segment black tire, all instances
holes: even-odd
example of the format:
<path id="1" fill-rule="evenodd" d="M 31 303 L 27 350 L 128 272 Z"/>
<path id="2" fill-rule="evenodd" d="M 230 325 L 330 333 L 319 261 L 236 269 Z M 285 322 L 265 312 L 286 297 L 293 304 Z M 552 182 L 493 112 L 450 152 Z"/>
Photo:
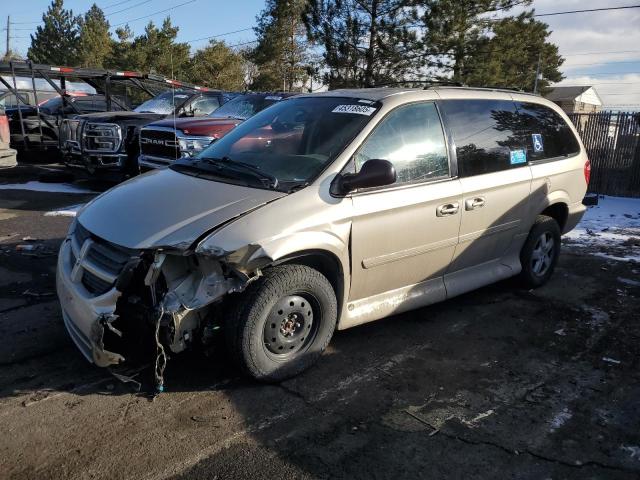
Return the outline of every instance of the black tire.
<path id="1" fill-rule="evenodd" d="M 303 265 L 282 265 L 265 270 L 263 276 L 249 285 L 245 291 L 234 298 L 225 324 L 225 336 L 228 351 L 243 371 L 259 381 L 277 382 L 301 373 L 315 363 L 324 351 L 332 336 L 337 321 L 337 300 L 331 284 L 320 272 Z M 284 308 L 282 302 L 287 302 Z"/>
<path id="2" fill-rule="evenodd" d="M 521 251 L 520 257 L 522 268 L 520 279 L 524 286 L 528 288 L 536 288 L 542 286 L 549 280 L 552 275 L 558 260 L 561 246 L 561 233 L 560 228 L 556 220 L 548 216 L 543 215 L 539 215 L 534 224 Z M 554 243 L 549 248 L 550 240 Z"/>

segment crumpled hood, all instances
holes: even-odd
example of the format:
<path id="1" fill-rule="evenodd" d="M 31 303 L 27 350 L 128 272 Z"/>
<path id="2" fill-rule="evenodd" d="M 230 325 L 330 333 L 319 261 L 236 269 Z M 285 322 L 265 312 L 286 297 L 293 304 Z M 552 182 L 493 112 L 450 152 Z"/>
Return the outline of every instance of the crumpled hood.
<path id="1" fill-rule="evenodd" d="M 142 121 L 146 123 L 152 122 L 166 117 L 166 114 L 152 113 L 145 113 L 129 111 L 113 111 L 111 112 L 100 112 L 78 115 L 75 118 L 86 120 L 93 122 L 112 123 L 118 123 L 122 121 Z"/>
<path id="2" fill-rule="evenodd" d="M 161 169 L 139 176 L 117 186 L 99 196 L 79 214 L 78 221 L 93 234 L 117 245 L 135 249 L 162 247 L 187 248 L 200 236 L 207 231 L 246 212 L 286 195 L 282 192 L 250 188 L 202 179 L 176 172 L 170 169 Z"/>

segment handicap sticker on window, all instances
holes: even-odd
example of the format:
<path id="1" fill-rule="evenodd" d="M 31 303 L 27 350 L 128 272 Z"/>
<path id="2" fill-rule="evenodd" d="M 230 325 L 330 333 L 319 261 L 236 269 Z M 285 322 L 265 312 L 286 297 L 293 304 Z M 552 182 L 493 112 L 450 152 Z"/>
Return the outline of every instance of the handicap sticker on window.
<path id="1" fill-rule="evenodd" d="M 544 151 L 542 136 L 541 134 L 532 134 L 533 148 L 534 152 L 538 153 Z"/>
<path id="2" fill-rule="evenodd" d="M 510 153 L 510 161 L 511 165 L 516 165 L 526 163 L 526 151 L 524 150 L 518 149 L 520 150 L 511 150 Z"/>

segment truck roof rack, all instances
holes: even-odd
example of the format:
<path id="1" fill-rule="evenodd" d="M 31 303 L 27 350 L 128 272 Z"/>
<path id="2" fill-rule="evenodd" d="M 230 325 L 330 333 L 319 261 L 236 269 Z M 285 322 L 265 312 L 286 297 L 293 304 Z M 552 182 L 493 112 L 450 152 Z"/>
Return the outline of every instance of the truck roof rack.
<path id="1" fill-rule="evenodd" d="M 13 61 L 0 62 L 0 86 L 4 86 L 15 95 L 18 103 L 17 111 L 25 150 L 29 150 L 20 103 L 30 106 L 18 92 L 16 77 L 30 78 L 37 112 L 39 136 L 42 141 L 42 124 L 37 96 L 35 79 L 43 79 L 61 96 L 65 105 L 70 107 L 74 114 L 81 114 L 77 106 L 65 96 L 67 79 L 75 79 L 83 81 L 97 92 L 105 97 L 107 111 L 112 111 L 112 104 L 116 104 L 121 109 L 130 110 L 112 95 L 112 88 L 116 85 L 122 85 L 132 87 L 141 92 L 152 97 L 158 94 L 149 86 L 156 85 L 164 87 L 185 89 L 197 91 L 218 91 L 216 90 L 198 86 L 152 73 L 144 73 L 135 71 L 113 70 L 80 67 L 58 66 L 39 64 L 29 61 Z M 7 81 L 2 75 L 11 76 L 11 82 Z M 53 81 L 58 80 L 59 84 Z"/>

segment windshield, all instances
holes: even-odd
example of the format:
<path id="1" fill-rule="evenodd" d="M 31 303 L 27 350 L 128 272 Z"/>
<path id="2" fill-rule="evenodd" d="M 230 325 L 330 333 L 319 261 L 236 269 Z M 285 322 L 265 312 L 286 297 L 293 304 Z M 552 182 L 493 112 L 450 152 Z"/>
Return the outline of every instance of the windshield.
<path id="1" fill-rule="evenodd" d="M 134 109 L 135 112 L 144 113 L 155 113 L 169 115 L 185 103 L 191 96 L 189 93 L 181 91 L 168 91 L 146 101 Z"/>
<path id="2" fill-rule="evenodd" d="M 287 191 L 302 187 L 315 178 L 337 156 L 378 110 L 380 105 L 371 101 L 348 98 L 319 96 L 294 98 L 276 103 L 247 120 L 193 158 L 183 158 L 172 164 L 171 168 L 182 173 L 260 188 L 270 188 Z"/>
<path id="3" fill-rule="evenodd" d="M 241 95 L 231 100 L 215 111 L 210 116 L 213 118 L 233 118 L 245 120 L 262 110 L 283 98 L 281 95 Z"/>
<path id="4" fill-rule="evenodd" d="M 63 101 L 62 97 L 58 96 L 47 100 L 43 102 L 41 102 L 39 106 L 41 111 L 49 114 L 53 114 L 62 107 Z M 67 100 L 71 101 L 69 98 Z"/>

